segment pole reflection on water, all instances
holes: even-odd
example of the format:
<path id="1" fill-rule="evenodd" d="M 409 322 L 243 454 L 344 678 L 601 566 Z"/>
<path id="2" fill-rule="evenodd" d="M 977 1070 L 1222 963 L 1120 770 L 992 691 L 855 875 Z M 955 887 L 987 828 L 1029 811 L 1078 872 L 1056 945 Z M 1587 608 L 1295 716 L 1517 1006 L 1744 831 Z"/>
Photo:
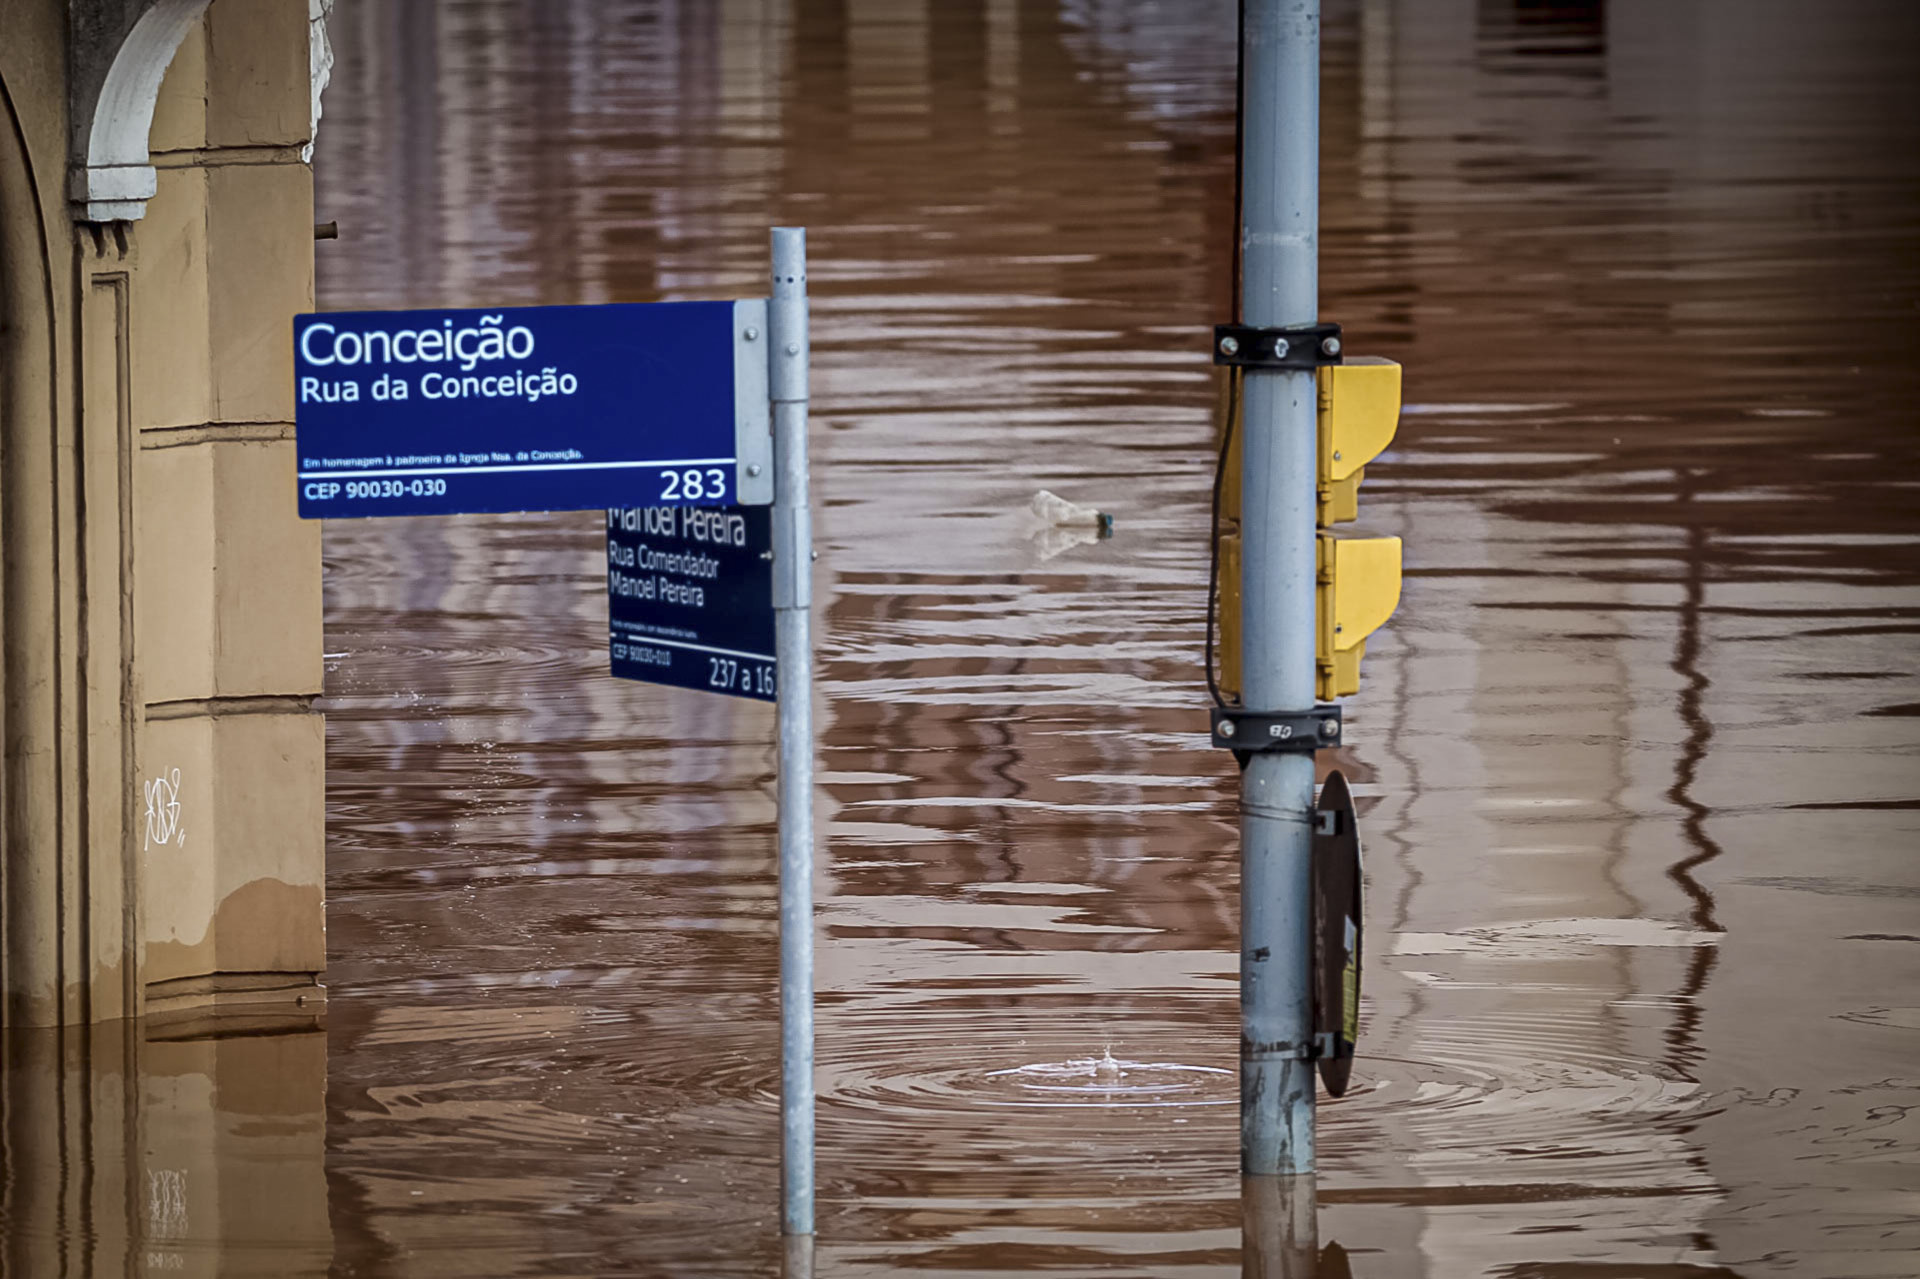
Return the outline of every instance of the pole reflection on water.
<path id="1" fill-rule="evenodd" d="M 799 1235 L 787 1235 L 783 1240 L 782 1274 L 784 1279 L 814 1279 L 815 1236 L 811 1234 Z"/>
<path id="2" fill-rule="evenodd" d="M 1243 1177 L 1241 1184 L 1242 1236 L 1241 1251 L 1242 1279 L 1330 1279 L 1322 1273 L 1319 1247 L 1315 1179 L 1312 1175 L 1281 1177 Z"/>
<path id="3" fill-rule="evenodd" d="M 1465 0 L 1327 0 L 1323 92 L 1322 312 L 1344 323 L 1351 351 L 1401 360 L 1409 405 L 1395 450 L 1369 473 L 1370 530 L 1403 537 L 1409 571 L 1400 611 L 1370 646 L 1338 766 L 1359 785 L 1375 951 L 1353 1092 L 1321 1110 L 1317 1232 L 1364 1276 L 1909 1272 L 1915 1246 L 1914 885 L 1920 564 L 1911 493 L 1920 476 L 1917 12 L 1893 0 L 1724 0 L 1527 4 Z M 1234 1159 L 1234 773 L 1205 746 L 1199 661 L 1210 451 L 1205 332 L 1227 309 L 1233 129 L 1232 0 L 1157 7 L 1100 0 L 619 0 L 338 0 L 335 71 L 316 152 L 322 303 L 336 308 L 742 296 L 761 290 L 768 225 L 807 224 L 813 272 L 820 759 L 819 1271 L 1230 1276 L 1255 1260 Z M 779 1270 L 771 718 L 764 708 L 608 681 L 601 549 L 592 515 L 328 525 L 329 963 L 324 1153 L 314 1100 L 234 1111 L 220 1047 L 192 1088 L 153 1085 L 199 1144 L 157 1163 L 47 1116 L 46 1089 L 118 1114 L 119 1050 L 8 1086 L 8 1273 L 146 1228 L 145 1168 L 187 1168 L 176 1252 L 198 1259 L 254 1257 L 227 1162 L 274 1129 L 286 1180 L 265 1213 L 300 1266 L 366 1274 L 769 1273 Z M 1025 510 L 1042 487 L 1119 515 L 1113 540 L 1051 543 Z"/>

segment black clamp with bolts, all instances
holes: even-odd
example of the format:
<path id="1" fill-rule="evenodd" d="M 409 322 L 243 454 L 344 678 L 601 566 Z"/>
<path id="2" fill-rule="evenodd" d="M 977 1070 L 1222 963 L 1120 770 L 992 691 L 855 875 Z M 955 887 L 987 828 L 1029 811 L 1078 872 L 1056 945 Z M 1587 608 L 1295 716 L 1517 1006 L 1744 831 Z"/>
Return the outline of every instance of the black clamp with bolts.
<path id="1" fill-rule="evenodd" d="M 1211 708 L 1212 744 L 1233 751 L 1244 767 L 1246 757 L 1254 753 L 1275 752 L 1311 753 L 1319 749 L 1337 746 L 1341 741 L 1342 722 L 1339 704 L 1320 704 L 1306 712 L 1257 712 L 1231 706 Z"/>
<path id="2" fill-rule="evenodd" d="M 1218 365 L 1252 369 L 1311 371 L 1321 366 L 1342 363 L 1341 325 L 1334 323 L 1287 327 L 1263 327 L 1240 324 L 1215 325 L 1213 362 Z"/>

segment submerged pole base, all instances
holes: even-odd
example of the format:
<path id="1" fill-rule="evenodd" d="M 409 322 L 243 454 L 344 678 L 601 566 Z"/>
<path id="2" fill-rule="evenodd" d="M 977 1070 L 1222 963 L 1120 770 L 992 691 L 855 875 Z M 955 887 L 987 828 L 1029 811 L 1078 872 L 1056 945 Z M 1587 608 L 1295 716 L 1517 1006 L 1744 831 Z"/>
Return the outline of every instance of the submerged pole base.
<path id="1" fill-rule="evenodd" d="M 1315 1062 L 1302 1056 L 1268 1056 L 1241 1061 L 1241 1169 L 1243 1177 L 1263 1177 L 1311 1175 L 1313 1171 L 1315 1103 Z"/>
<path id="2" fill-rule="evenodd" d="M 1242 1181 L 1242 1279 L 1314 1279 L 1317 1273 L 1318 1255 L 1316 1180 L 1310 1175 L 1283 1177 L 1244 1177 Z"/>

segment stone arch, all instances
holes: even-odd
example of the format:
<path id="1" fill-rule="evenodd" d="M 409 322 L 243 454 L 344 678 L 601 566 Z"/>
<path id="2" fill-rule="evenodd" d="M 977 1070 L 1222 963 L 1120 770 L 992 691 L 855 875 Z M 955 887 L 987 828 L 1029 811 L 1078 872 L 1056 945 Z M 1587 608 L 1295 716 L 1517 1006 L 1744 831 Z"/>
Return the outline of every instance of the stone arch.
<path id="1" fill-rule="evenodd" d="M 96 31 L 76 32 L 73 113 L 74 155 L 69 196 L 81 221 L 98 222 L 140 219 L 156 188 L 156 174 L 149 160 L 148 141 L 161 82 L 183 39 L 206 10 L 211 0 L 156 0 L 137 11 L 119 42 L 111 42 L 111 26 Z"/>

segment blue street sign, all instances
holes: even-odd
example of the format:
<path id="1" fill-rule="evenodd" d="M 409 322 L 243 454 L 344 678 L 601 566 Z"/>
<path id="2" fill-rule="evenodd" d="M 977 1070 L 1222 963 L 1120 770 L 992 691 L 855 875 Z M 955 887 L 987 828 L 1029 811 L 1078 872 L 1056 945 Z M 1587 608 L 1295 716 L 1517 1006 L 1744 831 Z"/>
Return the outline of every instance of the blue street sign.
<path id="1" fill-rule="evenodd" d="M 295 317 L 294 333 L 299 515 L 308 518 L 609 508 L 636 505 L 764 504 L 773 500 L 764 300 L 429 311 L 316 313 Z"/>
<path id="2" fill-rule="evenodd" d="M 722 693 L 765 701 L 776 701 L 775 627 L 772 596 L 771 517 L 768 507 L 682 508 L 661 506 L 608 510 L 607 541 L 611 668 L 615 677 Z"/>

